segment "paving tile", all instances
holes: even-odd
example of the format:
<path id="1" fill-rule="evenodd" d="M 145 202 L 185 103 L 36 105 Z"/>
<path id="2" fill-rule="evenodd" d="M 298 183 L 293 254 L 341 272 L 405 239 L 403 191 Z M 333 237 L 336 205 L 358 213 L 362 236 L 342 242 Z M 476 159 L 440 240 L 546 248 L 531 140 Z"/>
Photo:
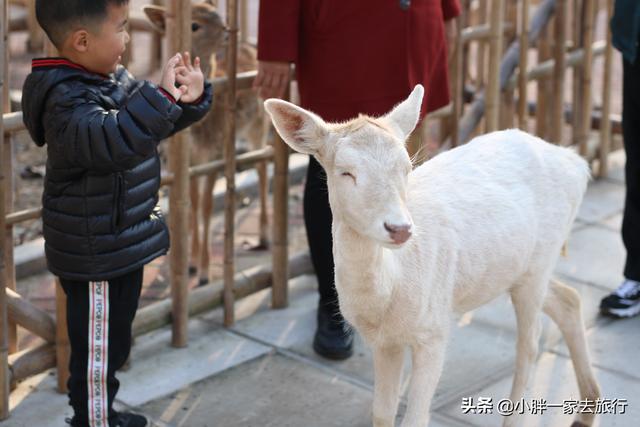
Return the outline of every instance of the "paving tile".
<path id="1" fill-rule="evenodd" d="M 18 385 L 17 389 L 10 394 L 10 419 L 0 423 L 0 425 L 10 427 L 59 427 L 64 425 L 64 418 L 73 416 L 73 412 L 67 403 L 67 396 L 57 392 L 57 381 L 53 369 L 29 378 Z"/>
<path id="2" fill-rule="evenodd" d="M 271 349 L 255 342 L 244 339 L 219 328 L 213 329 L 211 323 L 195 320 L 189 322 L 189 345 L 185 348 L 170 348 L 171 331 L 168 327 L 137 339 L 132 351 L 132 368 L 117 375 L 121 382 L 121 389 L 117 399 L 129 406 L 137 406 L 175 391 L 191 383 L 208 377 L 236 365 L 268 353 Z"/>
<path id="3" fill-rule="evenodd" d="M 609 154 L 608 159 L 608 166 L 609 170 L 606 179 L 616 182 L 624 184 L 625 181 L 624 170 L 626 159 L 625 153 L 623 149 L 621 149 Z"/>
<path id="4" fill-rule="evenodd" d="M 577 218 L 581 221 L 589 223 L 597 222 L 618 212 L 622 211 L 624 204 L 624 195 L 625 193 L 624 186 L 618 183 L 607 180 L 598 180 L 590 183 L 582 204 L 578 212 Z"/>
<path id="5" fill-rule="evenodd" d="M 636 363 L 629 363 L 630 357 L 635 358 L 640 352 L 640 317 L 628 319 L 609 319 L 587 332 L 591 359 L 595 366 L 618 372 L 635 379 L 640 387 L 640 372 Z M 565 343 L 561 343 L 554 349 L 568 357 L 568 350 Z"/>
<path id="6" fill-rule="evenodd" d="M 622 228 L 622 222 L 623 216 L 622 212 L 615 214 L 599 222 L 598 224 L 602 225 L 611 229 L 617 232 L 620 232 Z"/>
<path id="7" fill-rule="evenodd" d="M 141 408 L 142 412 L 154 418 L 162 425 L 204 427 L 222 426 L 229 427 L 275 426 L 336 427 L 367 427 L 371 425 L 371 412 L 372 396 L 370 391 L 354 385 L 335 375 L 281 355 L 267 355 L 182 389 L 166 397 L 149 403 Z M 436 413 L 430 423 L 430 427 L 454 427 L 466 425 Z M 400 410 L 398 421 L 403 417 Z"/>
<path id="8" fill-rule="evenodd" d="M 537 362 L 525 400 L 530 403 L 532 399 L 544 399 L 550 404 L 562 404 L 564 400 L 573 399 L 580 399 L 572 366 L 570 360 L 564 356 L 550 353 L 544 353 Z M 640 414 L 640 396 L 638 392 L 640 382 L 618 374 L 596 368 L 594 372 L 600 384 L 603 398 L 614 399 L 627 399 L 628 405 L 625 414 L 613 414 L 599 415 L 595 425 L 603 427 L 634 427 L 638 425 L 637 421 Z M 438 412 L 472 424 L 478 426 L 496 426 L 501 425 L 501 416 L 494 410 L 494 414 L 464 414 L 461 409 L 462 397 L 473 397 L 476 402 L 479 397 L 492 397 L 494 405 L 502 399 L 507 398 L 511 387 L 512 377 L 508 376 L 484 388 L 475 390 L 470 389 Z M 573 416 L 563 414 L 562 408 L 550 408 L 543 414 L 532 414 L 528 411 L 518 419 L 517 425 L 523 427 L 545 427 L 570 426 Z"/>
<path id="9" fill-rule="evenodd" d="M 590 226 L 572 233 L 569 242 L 567 259 L 561 257 L 555 270 L 556 274 L 574 279 L 581 282 L 588 283 L 612 290 L 618 286 L 623 278 L 622 274 L 626 253 L 619 233 L 602 227 Z"/>
<path id="10" fill-rule="evenodd" d="M 254 313 L 250 318 L 240 321 L 233 328 L 241 333 L 295 353 L 371 385 L 373 384 L 373 364 L 371 352 L 360 336 L 356 335 L 353 357 L 345 361 L 328 361 L 315 354 L 311 347 L 315 328 L 315 311 L 317 299 L 316 291 L 310 289 L 307 293 L 298 296 L 286 310 L 271 310 Z M 445 361 L 445 367 L 441 381 L 436 394 L 434 404 L 460 389 L 466 387 L 471 383 L 481 383 L 500 373 L 505 369 L 511 369 L 515 344 L 512 331 L 473 323 L 453 330 Z M 408 377 L 410 370 L 410 359 L 407 353 L 405 360 L 405 374 L 404 387 L 408 386 Z M 484 364 L 480 370 L 475 362 Z M 492 345 L 484 345 L 489 341 Z"/>

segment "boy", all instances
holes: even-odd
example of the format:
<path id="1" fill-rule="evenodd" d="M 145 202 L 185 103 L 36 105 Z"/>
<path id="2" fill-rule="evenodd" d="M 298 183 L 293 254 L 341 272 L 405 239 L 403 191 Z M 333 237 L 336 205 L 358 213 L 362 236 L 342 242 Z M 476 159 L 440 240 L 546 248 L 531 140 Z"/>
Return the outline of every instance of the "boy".
<path id="1" fill-rule="evenodd" d="M 160 212 L 156 207 L 160 182 L 160 162 L 156 147 L 160 141 L 203 117 L 211 107 L 212 87 L 204 82 L 197 57 L 192 65 L 188 54 L 173 56 L 165 66 L 159 87 L 145 81 L 137 81 L 118 63 L 129 39 L 125 28 L 129 0 L 36 0 L 37 20 L 61 54 L 59 58 L 36 59 L 24 85 L 22 104 L 25 123 L 34 141 L 40 146 L 47 144 L 48 155 L 43 200 L 43 230 L 48 268 L 59 277 L 67 297 L 67 319 L 71 348 L 69 396 L 74 415 L 68 422 L 75 427 L 143 427 L 148 421 L 141 415 L 114 412 L 112 406 L 119 384 L 114 374 L 127 360 L 131 344 L 131 327 L 140 295 L 144 264 L 167 252 L 169 245 L 168 231 Z"/>

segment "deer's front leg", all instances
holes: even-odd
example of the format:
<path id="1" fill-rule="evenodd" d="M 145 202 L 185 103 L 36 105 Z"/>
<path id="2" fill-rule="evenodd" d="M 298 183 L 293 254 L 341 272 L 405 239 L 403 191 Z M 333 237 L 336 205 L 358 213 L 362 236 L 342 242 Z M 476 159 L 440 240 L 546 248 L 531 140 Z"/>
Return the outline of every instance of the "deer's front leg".
<path id="1" fill-rule="evenodd" d="M 446 341 L 446 336 L 442 334 L 437 334 L 426 340 L 427 344 L 416 345 L 412 349 L 412 372 L 411 383 L 408 396 L 408 405 L 406 414 L 402 423 L 402 427 L 427 427 L 429 420 L 430 405 L 442 371 Z"/>
<path id="2" fill-rule="evenodd" d="M 374 380 L 375 384 L 373 408 L 373 423 L 374 427 L 393 427 L 399 399 L 403 365 L 404 349 L 402 346 L 395 346 L 383 347 L 381 346 L 374 348 L 374 365 L 375 375 Z"/>

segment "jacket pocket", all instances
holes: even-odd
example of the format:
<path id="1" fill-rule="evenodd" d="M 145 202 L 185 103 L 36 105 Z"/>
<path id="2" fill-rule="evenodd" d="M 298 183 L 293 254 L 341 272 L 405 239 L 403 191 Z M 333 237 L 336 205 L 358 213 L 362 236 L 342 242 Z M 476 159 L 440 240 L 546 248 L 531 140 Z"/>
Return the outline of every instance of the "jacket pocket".
<path id="1" fill-rule="evenodd" d="M 121 173 L 115 173 L 115 180 L 113 196 L 112 209 L 112 213 L 111 224 L 112 232 L 117 233 L 120 227 L 124 213 L 124 178 Z"/>

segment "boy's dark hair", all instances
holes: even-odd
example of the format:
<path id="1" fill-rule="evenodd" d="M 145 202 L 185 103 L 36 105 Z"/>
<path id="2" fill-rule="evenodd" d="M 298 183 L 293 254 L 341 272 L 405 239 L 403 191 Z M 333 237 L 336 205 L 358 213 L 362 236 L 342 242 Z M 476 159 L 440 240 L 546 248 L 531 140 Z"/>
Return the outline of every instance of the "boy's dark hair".
<path id="1" fill-rule="evenodd" d="M 60 48 L 68 35 L 71 31 L 76 30 L 80 26 L 90 28 L 101 23 L 107 15 L 107 6 L 110 4 L 117 6 L 123 5 L 129 3 L 129 0 L 36 0 L 36 14 L 37 20 L 55 46 Z"/>

